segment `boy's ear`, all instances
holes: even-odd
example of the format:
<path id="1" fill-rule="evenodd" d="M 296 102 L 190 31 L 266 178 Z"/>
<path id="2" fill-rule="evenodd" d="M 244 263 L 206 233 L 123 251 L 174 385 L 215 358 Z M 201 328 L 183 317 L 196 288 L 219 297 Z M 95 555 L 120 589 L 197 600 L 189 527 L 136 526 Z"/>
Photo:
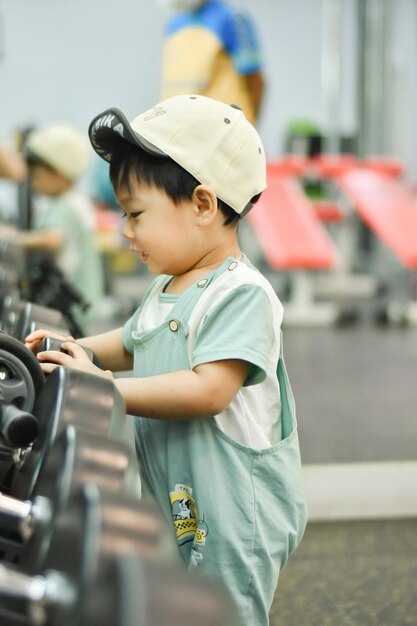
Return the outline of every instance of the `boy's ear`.
<path id="1" fill-rule="evenodd" d="M 216 195 L 211 188 L 205 185 L 199 185 L 193 190 L 192 200 L 198 217 L 206 222 L 211 222 L 216 217 L 218 210 L 218 204 Z"/>

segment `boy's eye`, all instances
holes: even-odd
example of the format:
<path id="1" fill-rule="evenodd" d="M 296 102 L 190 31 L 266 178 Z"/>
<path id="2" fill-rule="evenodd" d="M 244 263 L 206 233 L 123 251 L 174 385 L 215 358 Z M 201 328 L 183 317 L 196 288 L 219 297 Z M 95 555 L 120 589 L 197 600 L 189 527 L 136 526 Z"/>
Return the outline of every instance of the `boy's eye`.
<path id="1" fill-rule="evenodd" d="M 123 213 L 121 217 L 123 218 L 121 219 L 134 219 L 138 217 L 142 212 L 143 211 L 135 211 L 137 212 L 132 212 L 128 214 L 127 213 Z"/>

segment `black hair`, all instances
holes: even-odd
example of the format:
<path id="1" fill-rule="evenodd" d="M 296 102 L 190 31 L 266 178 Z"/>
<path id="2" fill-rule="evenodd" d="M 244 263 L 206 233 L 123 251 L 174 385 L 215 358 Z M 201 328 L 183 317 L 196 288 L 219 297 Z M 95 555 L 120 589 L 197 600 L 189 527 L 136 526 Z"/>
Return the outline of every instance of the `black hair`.
<path id="1" fill-rule="evenodd" d="M 194 189 L 201 183 L 181 166 L 169 157 L 165 158 L 157 157 L 124 140 L 120 139 L 115 141 L 112 151 L 112 156 L 110 164 L 110 179 L 114 188 L 125 187 L 130 191 L 130 177 L 133 172 L 137 180 L 164 190 L 174 203 L 178 203 L 182 201 L 191 199 Z M 225 217 L 224 224 L 230 225 L 238 222 L 240 218 L 239 214 L 223 201 L 217 198 L 219 208 Z"/>
<path id="2" fill-rule="evenodd" d="M 35 166 L 41 166 L 49 170 L 54 173 L 60 173 L 56 169 L 43 159 L 36 154 L 37 153 L 30 151 L 32 150 L 27 150 L 25 157 L 25 162 L 29 168 Z"/>

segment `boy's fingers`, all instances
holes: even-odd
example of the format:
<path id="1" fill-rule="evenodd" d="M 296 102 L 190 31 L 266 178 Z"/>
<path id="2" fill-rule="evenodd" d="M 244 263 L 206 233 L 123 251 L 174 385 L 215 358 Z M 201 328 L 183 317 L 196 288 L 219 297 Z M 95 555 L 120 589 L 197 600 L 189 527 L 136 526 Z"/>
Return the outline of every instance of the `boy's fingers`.
<path id="1" fill-rule="evenodd" d="M 73 340 L 62 344 L 62 349 L 63 349 L 74 358 L 80 357 L 84 357 L 89 359 L 84 349 L 80 346 Z"/>
<path id="2" fill-rule="evenodd" d="M 49 351 L 44 351 L 40 352 L 36 355 L 38 360 L 42 363 L 51 363 L 59 365 L 65 365 L 68 359 L 68 355 L 62 352 L 58 351 L 51 350 Z"/>
<path id="3" fill-rule="evenodd" d="M 55 363 L 47 362 L 43 363 L 40 363 L 41 367 L 42 370 L 44 374 L 49 374 L 55 370 L 59 365 Z"/>
<path id="4" fill-rule="evenodd" d="M 58 333 L 50 331 L 46 329 L 37 329 L 26 336 L 24 341 L 29 342 L 40 341 L 47 337 L 55 337 L 61 340 L 71 340 L 75 341 L 72 336 L 59 335 Z"/>
<path id="5" fill-rule="evenodd" d="M 68 340 L 62 344 L 61 348 L 67 352 L 71 355 L 76 355 L 77 353 L 77 349 L 81 349 L 80 348 L 74 341 L 70 341 Z"/>
<path id="6" fill-rule="evenodd" d="M 45 330 L 41 329 L 40 329 L 33 331 L 26 336 L 25 340 L 29 341 L 33 341 L 46 336 L 49 334 L 51 334 L 50 331 Z"/>

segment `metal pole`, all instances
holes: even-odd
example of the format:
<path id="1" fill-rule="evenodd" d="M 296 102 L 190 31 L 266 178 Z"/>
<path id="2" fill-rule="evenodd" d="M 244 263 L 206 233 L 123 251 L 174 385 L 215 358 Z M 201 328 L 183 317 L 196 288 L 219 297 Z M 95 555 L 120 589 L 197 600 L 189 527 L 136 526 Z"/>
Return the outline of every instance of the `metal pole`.
<path id="1" fill-rule="evenodd" d="M 386 83 L 387 63 L 388 25 L 390 13 L 390 6 L 391 0 L 357 0 L 357 18 L 358 42 L 357 99 L 358 153 L 361 157 L 373 154 L 386 154 L 388 137 L 387 124 L 387 87 Z"/>
<path id="2" fill-rule="evenodd" d="M 342 34 L 343 0 L 322 0 L 322 37 L 321 60 L 322 91 L 324 103 L 326 123 L 325 144 L 325 152 L 336 154 L 340 153 L 341 141 L 341 88 L 342 66 Z"/>
<path id="3" fill-rule="evenodd" d="M 357 26 L 357 88 L 356 92 L 357 106 L 357 151 L 360 158 L 364 157 L 366 150 L 366 139 L 365 135 L 366 129 L 366 110 L 365 106 L 366 86 L 366 73 L 365 68 L 366 64 L 365 45 L 367 31 L 366 24 L 366 0 L 356 0 Z"/>

